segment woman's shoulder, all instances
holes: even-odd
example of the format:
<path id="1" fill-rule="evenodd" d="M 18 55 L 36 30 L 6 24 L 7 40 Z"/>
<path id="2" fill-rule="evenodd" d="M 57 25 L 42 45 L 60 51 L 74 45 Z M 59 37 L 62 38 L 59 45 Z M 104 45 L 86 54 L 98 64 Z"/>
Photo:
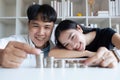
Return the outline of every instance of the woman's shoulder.
<path id="1" fill-rule="evenodd" d="M 101 28 L 97 29 L 97 33 L 96 31 L 97 35 L 99 35 L 100 38 L 100 36 L 106 38 L 106 36 L 111 38 L 112 37 L 114 33 L 116 33 L 116 31 L 115 31 L 111 28 L 107 27 L 109 28 Z"/>
<path id="2" fill-rule="evenodd" d="M 115 33 L 116 31 L 111 28 L 107 27 L 108 28 L 102 28 L 101 30 L 102 32 L 106 32 Z"/>
<path id="3" fill-rule="evenodd" d="M 102 32 L 117 32 L 111 28 L 107 27 L 105 28 L 95 28 L 91 31 Z"/>

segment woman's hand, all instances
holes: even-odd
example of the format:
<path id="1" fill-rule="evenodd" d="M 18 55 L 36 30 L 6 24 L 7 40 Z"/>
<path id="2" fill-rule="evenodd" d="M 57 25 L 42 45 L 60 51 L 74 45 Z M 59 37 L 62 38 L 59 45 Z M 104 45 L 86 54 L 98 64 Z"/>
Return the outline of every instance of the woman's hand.
<path id="1" fill-rule="evenodd" d="M 118 63 L 117 60 L 117 59 L 112 51 L 111 51 L 104 47 L 100 47 L 95 55 L 94 55 L 86 60 L 85 61 L 85 65 L 91 66 L 89 65 L 95 65 L 103 67 L 107 68 L 105 67 L 111 68 L 116 67 Z"/>

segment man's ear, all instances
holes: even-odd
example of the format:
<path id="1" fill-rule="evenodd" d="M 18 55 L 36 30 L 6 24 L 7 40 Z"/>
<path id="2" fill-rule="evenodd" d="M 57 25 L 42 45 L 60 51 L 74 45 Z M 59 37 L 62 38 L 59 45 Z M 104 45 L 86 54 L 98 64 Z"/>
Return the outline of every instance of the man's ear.
<path id="1" fill-rule="evenodd" d="M 81 32 L 83 32 L 82 27 L 81 29 L 80 25 L 77 25 L 77 30 Z"/>
<path id="2" fill-rule="evenodd" d="M 30 24 L 30 21 L 28 21 L 27 25 L 29 28 Z"/>

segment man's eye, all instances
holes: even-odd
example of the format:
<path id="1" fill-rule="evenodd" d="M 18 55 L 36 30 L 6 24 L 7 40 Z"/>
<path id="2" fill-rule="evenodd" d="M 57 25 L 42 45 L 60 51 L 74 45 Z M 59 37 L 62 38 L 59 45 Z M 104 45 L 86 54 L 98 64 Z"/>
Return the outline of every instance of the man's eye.
<path id="1" fill-rule="evenodd" d="M 45 29 L 50 29 L 50 27 L 45 27 Z"/>
<path id="2" fill-rule="evenodd" d="M 33 25 L 33 27 L 40 27 L 37 25 Z"/>

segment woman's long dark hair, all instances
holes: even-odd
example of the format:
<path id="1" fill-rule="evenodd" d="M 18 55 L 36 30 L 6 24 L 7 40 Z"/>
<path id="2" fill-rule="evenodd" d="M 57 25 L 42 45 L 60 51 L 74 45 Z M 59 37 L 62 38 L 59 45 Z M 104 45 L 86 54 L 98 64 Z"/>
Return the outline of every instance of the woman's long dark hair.
<path id="1" fill-rule="evenodd" d="M 83 34 L 85 34 L 95 30 L 96 29 L 90 28 L 88 28 L 81 25 L 71 20 L 64 20 L 60 22 L 56 28 L 55 33 L 55 43 L 57 47 L 61 48 L 65 48 L 59 41 L 58 39 L 60 35 L 61 32 L 69 29 L 77 29 L 77 25 L 78 25 L 82 28 L 83 32 Z"/>

